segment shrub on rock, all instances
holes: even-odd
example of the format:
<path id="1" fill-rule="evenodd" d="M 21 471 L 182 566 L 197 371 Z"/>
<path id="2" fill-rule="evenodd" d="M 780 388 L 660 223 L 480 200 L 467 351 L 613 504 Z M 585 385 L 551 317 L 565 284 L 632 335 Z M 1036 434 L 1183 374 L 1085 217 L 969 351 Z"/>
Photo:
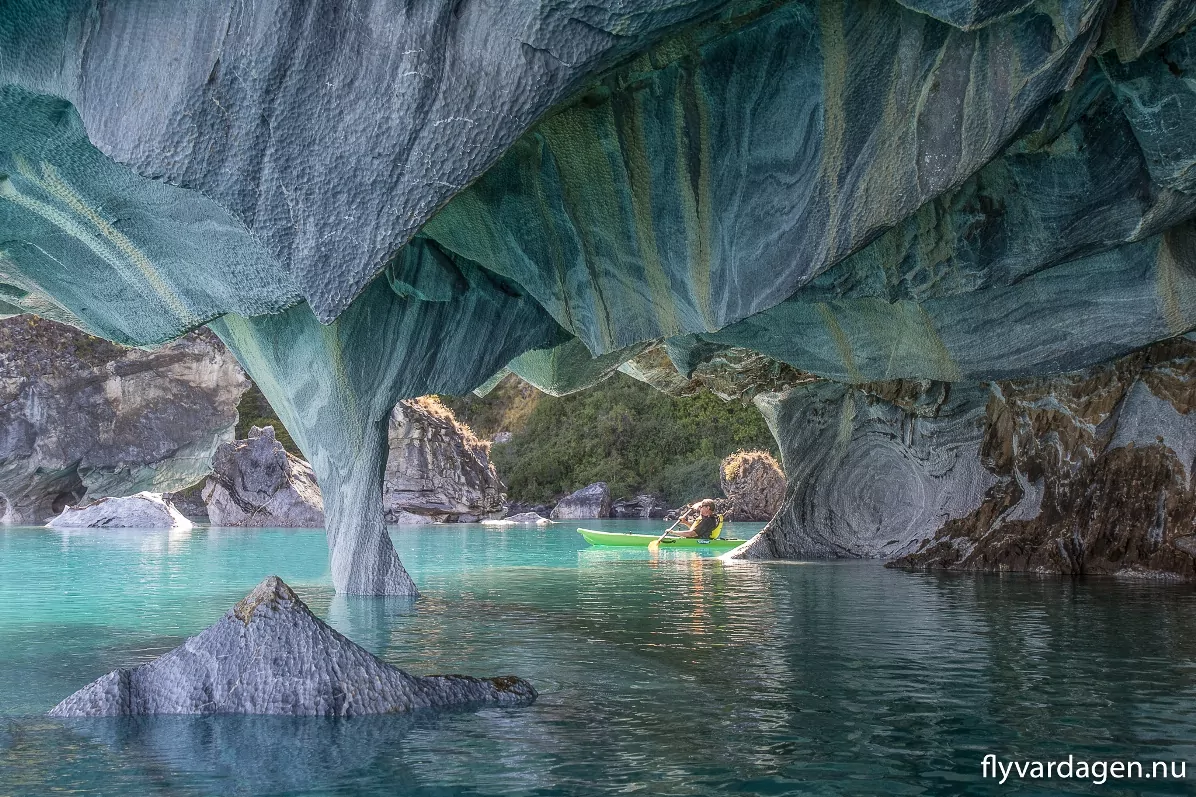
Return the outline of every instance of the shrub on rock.
<path id="1" fill-rule="evenodd" d="M 771 454 L 761 451 L 739 451 L 724 459 L 720 468 L 720 486 L 731 503 L 729 520 L 746 521 L 769 521 L 781 507 L 786 491 L 785 476 L 779 464 Z"/>

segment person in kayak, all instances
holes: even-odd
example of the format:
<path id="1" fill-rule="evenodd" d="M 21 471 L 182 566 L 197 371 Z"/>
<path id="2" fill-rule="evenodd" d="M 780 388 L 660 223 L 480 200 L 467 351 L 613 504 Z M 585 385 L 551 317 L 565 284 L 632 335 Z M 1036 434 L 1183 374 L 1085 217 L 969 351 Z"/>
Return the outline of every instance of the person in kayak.
<path id="1" fill-rule="evenodd" d="M 723 522 L 722 517 L 714 514 L 715 502 L 711 499 L 705 499 L 695 504 L 693 508 L 697 509 L 697 513 L 688 530 L 672 532 L 673 536 L 709 540 L 715 537 Z"/>

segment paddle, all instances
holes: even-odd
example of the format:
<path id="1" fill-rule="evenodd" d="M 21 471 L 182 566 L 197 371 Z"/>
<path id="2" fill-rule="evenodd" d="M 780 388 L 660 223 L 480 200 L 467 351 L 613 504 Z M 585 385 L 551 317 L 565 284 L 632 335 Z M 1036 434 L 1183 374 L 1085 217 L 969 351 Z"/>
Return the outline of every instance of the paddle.
<path id="1" fill-rule="evenodd" d="M 684 512 L 681 513 L 675 523 L 671 526 L 658 538 L 649 543 L 648 548 L 649 551 L 658 551 L 662 540 L 682 522 L 689 514 L 691 507 L 687 506 Z"/>

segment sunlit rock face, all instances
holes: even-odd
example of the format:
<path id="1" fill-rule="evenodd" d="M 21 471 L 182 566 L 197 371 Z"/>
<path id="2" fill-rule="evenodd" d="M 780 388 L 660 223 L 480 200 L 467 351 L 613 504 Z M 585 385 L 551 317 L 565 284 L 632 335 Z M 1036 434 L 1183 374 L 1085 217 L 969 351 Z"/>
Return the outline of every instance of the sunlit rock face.
<path id="1" fill-rule="evenodd" d="M 506 505 L 505 488 L 489 458 L 488 445 L 478 440 L 469 428 L 457 422 L 451 411 L 433 397 L 402 401 L 396 406 L 389 430 L 389 452 L 383 484 L 383 506 L 388 522 L 400 522 L 401 513 L 417 516 L 415 522 L 475 522 L 501 513 Z"/>
<path id="2" fill-rule="evenodd" d="M 484 705 L 525 705 L 538 696 L 530 683 L 512 676 L 483 679 L 457 675 L 419 677 L 410 675 L 377 658 L 318 619 L 288 585 L 274 575 L 261 583 L 214 625 L 168 653 L 144 665 L 114 670 L 63 700 L 49 714 L 56 717 L 99 717 L 174 714 L 259 714 L 344 717 Z"/>
<path id="3" fill-rule="evenodd" d="M 720 465 L 719 474 L 720 487 L 733 506 L 726 519 L 736 521 L 770 521 L 779 509 L 786 492 L 786 479 L 776 460 L 765 451 L 739 451 L 725 458 Z"/>
<path id="4" fill-rule="evenodd" d="M 414 592 L 382 528 L 381 495 L 387 417 L 398 398 L 475 389 L 506 367 L 557 394 L 586 387 L 663 340 L 673 361 L 708 344 L 756 354 L 840 384 L 803 390 L 816 407 L 868 404 L 868 383 L 905 380 L 955 385 L 934 424 L 951 428 L 979 381 L 1031 378 L 1093 366 L 1196 327 L 1195 125 L 1193 5 L 1184 3 L 911 0 L 586 3 L 284 3 L 272 1 L 100 6 L 66 1 L 6 6 L 0 42 L 0 315 L 17 308 L 76 323 L 114 340 L 145 343 L 168 339 L 210 319 L 270 399 L 315 469 L 325 495 L 334 582 L 341 592 Z"/>
<path id="5" fill-rule="evenodd" d="M 184 489 L 204 479 L 216 448 L 233 437 L 239 399 L 249 384 L 233 356 L 209 333 L 196 333 L 152 351 L 124 348 L 43 319 L 25 316 L 0 321 L 0 522 L 41 525 L 70 505 L 85 504 L 106 496 L 125 496 L 142 491 L 165 492 Z"/>

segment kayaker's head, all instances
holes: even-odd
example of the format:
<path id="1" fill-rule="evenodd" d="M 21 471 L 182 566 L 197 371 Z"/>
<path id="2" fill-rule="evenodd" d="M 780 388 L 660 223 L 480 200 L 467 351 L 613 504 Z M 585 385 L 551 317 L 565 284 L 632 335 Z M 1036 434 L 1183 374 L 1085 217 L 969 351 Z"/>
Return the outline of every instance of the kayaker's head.
<path id="1" fill-rule="evenodd" d="M 715 508 L 715 502 L 710 499 L 704 499 L 697 504 L 697 506 L 699 513 L 702 517 L 709 517 L 712 515 Z"/>

